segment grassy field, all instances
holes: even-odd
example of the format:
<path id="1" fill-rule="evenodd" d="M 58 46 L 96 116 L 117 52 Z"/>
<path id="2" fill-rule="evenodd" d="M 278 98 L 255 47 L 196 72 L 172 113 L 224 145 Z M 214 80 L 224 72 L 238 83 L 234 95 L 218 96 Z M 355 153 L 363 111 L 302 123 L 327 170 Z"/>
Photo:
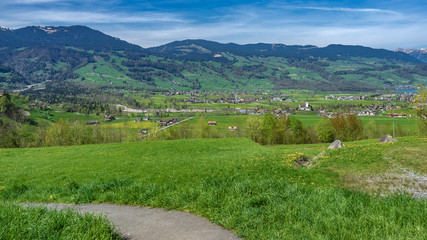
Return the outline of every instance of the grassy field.
<path id="1" fill-rule="evenodd" d="M 398 143 L 380 145 L 373 140 L 346 143 L 347 148 L 336 150 L 326 150 L 328 144 L 275 146 L 261 146 L 246 139 L 234 138 L 230 139 L 205 139 L 113 144 L 27 149 L 4 149 L 0 158 L 0 198 L 9 201 L 73 202 L 77 203 L 102 202 L 159 207 L 182 210 L 206 217 L 247 239 L 425 239 L 427 235 L 427 200 L 412 198 L 404 194 L 393 193 L 385 184 L 380 188 L 364 188 L 366 184 L 362 181 L 365 177 L 391 174 L 403 167 L 414 172 L 427 167 L 427 142 L 414 138 L 400 138 Z M 309 167 L 299 167 L 295 160 L 311 159 Z M 397 153 L 404 150 L 405 160 L 401 161 Z M 390 195 L 389 197 L 379 197 L 378 193 Z M 370 195 L 359 190 L 375 194 Z"/>
<path id="2" fill-rule="evenodd" d="M 393 121 L 395 126 L 395 136 L 413 136 L 417 134 L 417 119 L 413 118 L 391 118 L 383 116 L 371 116 L 369 117 L 360 117 L 367 131 L 370 129 L 367 128 L 374 126 L 375 129 L 381 136 L 387 134 L 393 135 Z M 237 136 L 245 136 L 246 128 L 247 127 L 246 123 L 249 117 L 254 117 L 261 118 L 264 116 L 242 115 L 235 115 L 217 116 L 213 113 L 211 114 L 207 114 L 203 117 L 205 122 L 212 121 L 216 121 L 217 125 L 212 127 L 226 136 L 231 137 L 236 135 L 235 133 L 231 133 L 227 130 L 229 126 L 237 126 L 241 134 Z M 303 112 L 299 112 L 295 115 L 291 115 L 301 121 L 305 127 L 314 127 L 323 118 L 312 112 L 307 113 Z M 176 126 L 179 127 L 184 127 L 192 129 L 196 129 L 200 128 L 200 117 L 196 117 L 188 121 L 186 125 Z"/>
<path id="3" fill-rule="evenodd" d="M 88 214 L 82 215 L 70 210 L 58 211 L 52 210 L 42 207 L 25 207 L 0 201 L 0 239 L 38 239 L 42 240 L 47 239 L 83 239 L 87 240 L 96 239 L 121 239 L 119 235 L 115 233 L 113 228 L 109 222 L 102 217 Z"/>

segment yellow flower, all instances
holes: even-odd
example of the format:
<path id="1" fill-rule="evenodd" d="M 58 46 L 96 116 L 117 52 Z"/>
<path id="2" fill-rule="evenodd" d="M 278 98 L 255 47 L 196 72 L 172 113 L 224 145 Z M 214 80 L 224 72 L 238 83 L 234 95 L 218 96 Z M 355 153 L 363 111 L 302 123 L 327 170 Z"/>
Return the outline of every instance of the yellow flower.
<path id="1" fill-rule="evenodd" d="M 53 195 L 50 195 L 50 199 L 53 199 Z"/>

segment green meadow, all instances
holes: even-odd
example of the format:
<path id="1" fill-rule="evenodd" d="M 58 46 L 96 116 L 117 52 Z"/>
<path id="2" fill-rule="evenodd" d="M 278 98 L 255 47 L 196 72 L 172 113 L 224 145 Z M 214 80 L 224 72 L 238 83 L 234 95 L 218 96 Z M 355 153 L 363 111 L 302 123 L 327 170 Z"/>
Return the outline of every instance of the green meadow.
<path id="1" fill-rule="evenodd" d="M 70 210 L 58 211 L 52 210 L 42 207 L 26 207 L 8 203 L 0 202 L 0 239 L 83 239 L 87 240 L 98 239 L 121 239 L 120 235 L 114 232 L 114 227 L 106 220 L 100 216 L 95 216 L 88 214 L 82 215 Z"/>
<path id="2" fill-rule="evenodd" d="M 412 172 L 427 166 L 427 140 L 415 138 L 399 138 L 397 143 L 380 144 L 373 140 L 344 143 L 348 146 L 337 150 L 326 150 L 328 144 L 262 146 L 244 138 L 224 138 L 220 139 L 199 139 L 59 147 L 24 149 L 2 149 L 0 160 L 0 197 L 3 201 L 30 202 L 112 203 L 156 207 L 181 210 L 202 216 L 233 231 L 245 239 L 425 239 L 427 235 L 427 199 L 413 198 L 403 192 L 392 192 L 387 184 L 380 188 L 367 188 L 364 179 L 374 176 L 386 176 L 403 167 Z M 300 166 L 297 162 L 309 158 L 310 164 Z M 400 152 L 404 152 L 406 159 L 401 161 Z"/>

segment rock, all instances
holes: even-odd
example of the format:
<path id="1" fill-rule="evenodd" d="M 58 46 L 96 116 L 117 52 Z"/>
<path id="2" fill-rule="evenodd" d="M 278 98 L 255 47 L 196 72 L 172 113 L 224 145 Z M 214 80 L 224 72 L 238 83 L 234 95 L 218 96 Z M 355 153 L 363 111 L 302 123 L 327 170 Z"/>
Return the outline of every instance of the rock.
<path id="1" fill-rule="evenodd" d="M 342 147 L 346 147 L 345 146 L 340 140 L 336 140 L 327 148 L 330 149 L 337 149 Z"/>
<path id="2" fill-rule="evenodd" d="M 387 134 L 387 135 L 382 136 L 378 142 L 381 143 L 386 143 L 398 141 L 390 135 Z"/>

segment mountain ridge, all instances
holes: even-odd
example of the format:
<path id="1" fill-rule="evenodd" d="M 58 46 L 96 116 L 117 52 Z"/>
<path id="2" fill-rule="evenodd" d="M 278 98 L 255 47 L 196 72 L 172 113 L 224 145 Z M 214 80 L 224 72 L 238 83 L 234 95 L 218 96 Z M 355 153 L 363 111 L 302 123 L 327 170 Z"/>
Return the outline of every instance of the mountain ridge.
<path id="1" fill-rule="evenodd" d="M 399 48 L 394 51 L 396 52 L 403 52 L 414 57 L 419 60 L 425 63 L 427 63 L 427 49 L 423 48 L 417 49 L 407 49 Z"/>
<path id="2" fill-rule="evenodd" d="M 216 54 L 223 52 L 228 52 L 242 56 L 254 56 L 269 57 L 273 56 L 291 58 L 307 58 L 312 57 L 323 58 L 327 58 L 331 60 L 336 60 L 345 57 L 376 57 L 380 56 L 383 58 L 400 60 L 413 63 L 419 63 L 421 62 L 405 53 L 399 52 L 395 52 L 384 49 L 377 49 L 356 45 L 331 44 L 325 47 L 318 47 L 314 45 L 295 45 L 260 43 L 252 44 L 245 44 L 227 43 L 225 44 L 207 40 L 199 39 L 187 39 L 180 41 L 176 41 L 156 47 L 146 48 L 148 52 L 179 58 L 185 58 L 186 56 L 190 59 L 214 59 Z M 202 48 L 206 51 L 201 51 Z"/>
<path id="3" fill-rule="evenodd" d="M 108 35 L 101 32 L 82 25 L 75 25 L 67 27 L 61 26 L 57 27 L 49 26 L 28 26 L 23 28 L 13 29 L 4 28 L 0 32 L 0 46 L 12 47 L 54 46 L 63 47 L 68 45 L 83 48 L 81 49 L 104 50 L 114 50 L 137 51 L 143 50 L 143 48 L 137 45 L 129 43 L 123 40 Z"/>
<path id="4" fill-rule="evenodd" d="M 331 91 L 374 91 L 419 83 L 427 84 L 427 65 L 405 53 L 359 46 L 332 44 L 325 47 L 319 47 L 312 45 L 293 45 L 260 43 L 250 44 L 222 43 L 199 39 L 177 41 L 151 48 L 143 48 L 87 27 L 78 25 L 69 27 L 31 26 L 15 30 L 6 28 L 0 29 L 0 88 L 22 89 L 29 85 L 49 81 L 46 86 L 63 86 L 64 82 L 84 84 L 121 91 L 125 89 L 190 90 L 233 91 L 238 90 L 259 91 L 287 89 L 301 89 Z"/>

